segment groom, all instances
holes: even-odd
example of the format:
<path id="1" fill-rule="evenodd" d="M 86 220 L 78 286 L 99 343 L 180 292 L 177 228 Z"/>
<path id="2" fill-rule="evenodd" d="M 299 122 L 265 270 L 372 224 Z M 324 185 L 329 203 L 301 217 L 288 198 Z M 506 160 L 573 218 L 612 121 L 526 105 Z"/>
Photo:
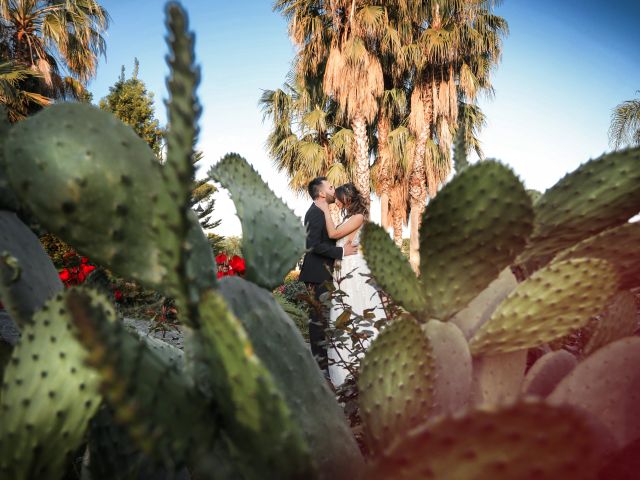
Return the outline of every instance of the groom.
<path id="1" fill-rule="evenodd" d="M 336 247 L 336 241 L 330 238 L 327 231 L 324 214 L 318 206 L 322 201 L 330 204 L 335 202 L 335 187 L 324 177 L 317 177 L 308 184 L 308 192 L 313 201 L 304 218 L 304 223 L 307 228 L 306 248 L 307 252 L 304 258 L 299 279 L 313 292 L 315 299 L 319 301 L 320 296 L 328 291 L 326 284 L 332 282 L 332 273 L 334 262 L 348 255 L 354 255 L 357 251 L 357 247 L 348 242 L 344 247 Z M 328 325 L 326 310 L 324 306 L 320 309 L 312 308 L 309 329 L 309 334 L 311 350 L 320 368 L 328 379 L 329 375 L 325 331 Z"/>

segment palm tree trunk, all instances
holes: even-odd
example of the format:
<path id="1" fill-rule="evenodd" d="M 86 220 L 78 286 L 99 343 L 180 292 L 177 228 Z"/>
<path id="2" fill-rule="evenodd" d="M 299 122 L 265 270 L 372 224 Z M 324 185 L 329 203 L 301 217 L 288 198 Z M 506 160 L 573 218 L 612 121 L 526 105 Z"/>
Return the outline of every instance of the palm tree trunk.
<path id="1" fill-rule="evenodd" d="M 370 179 L 369 156 L 369 148 L 365 116 L 358 112 L 352 120 L 352 127 L 355 139 L 355 162 L 354 183 L 356 187 L 361 193 L 365 200 L 368 207 L 370 200 Z"/>
<path id="2" fill-rule="evenodd" d="M 412 169 L 409 181 L 410 209 L 410 240 L 409 261 L 416 274 L 419 269 L 420 258 L 419 245 L 419 232 L 422 216 L 426 203 L 427 196 L 425 162 L 425 149 L 430 129 L 430 125 L 426 123 L 418 137 L 416 144 Z"/>
<path id="3" fill-rule="evenodd" d="M 402 237 L 403 231 L 403 222 L 402 213 L 398 211 L 392 212 L 393 218 L 393 235 L 395 244 L 400 248 L 402 247 L 402 243 L 403 239 Z"/>
<path id="4" fill-rule="evenodd" d="M 390 128 L 389 118 L 380 114 L 378 122 L 378 148 L 381 164 L 379 180 L 380 184 L 381 219 L 381 226 L 387 231 L 389 227 L 389 196 L 390 184 L 389 173 L 390 161 L 388 149 L 388 136 Z"/>

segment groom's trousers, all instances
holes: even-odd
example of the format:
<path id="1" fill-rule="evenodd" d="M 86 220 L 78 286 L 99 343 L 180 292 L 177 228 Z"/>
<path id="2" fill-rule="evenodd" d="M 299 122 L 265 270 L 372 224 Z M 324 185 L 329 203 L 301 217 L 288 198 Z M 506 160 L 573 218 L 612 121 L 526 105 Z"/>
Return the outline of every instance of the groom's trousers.
<path id="1" fill-rule="evenodd" d="M 319 366 L 323 373 L 328 376 L 328 363 L 326 331 L 328 327 L 328 313 L 326 304 L 320 301 L 320 297 L 328 291 L 325 284 L 321 284 L 306 282 L 307 287 L 313 290 L 313 295 L 316 301 L 316 305 L 311 308 L 309 327 L 309 336 L 311 351 Z"/>

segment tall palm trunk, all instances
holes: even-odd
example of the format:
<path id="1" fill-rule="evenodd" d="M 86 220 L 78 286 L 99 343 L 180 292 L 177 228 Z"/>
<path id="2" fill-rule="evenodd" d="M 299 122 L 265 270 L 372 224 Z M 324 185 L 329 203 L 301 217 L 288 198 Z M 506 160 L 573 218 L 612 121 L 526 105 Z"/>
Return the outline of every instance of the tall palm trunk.
<path id="1" fill-rule="evenodd" d="M 400 248 L 402 247 L 402 243 L 403 239 L 402 237 L 403 231 L 403 217 L 402 212 L 394 210 L 392 213 L 393 225 L 393 236 L 395 244 Z"/>
<path id="2" fill-rule="evenodd" d="M 422 158 L 416 153 L 409 182 L 410 208 L 410 238 L 409 261 L 416 274 L 419 270 L 420 258 L 419 246 L 420 242 L 419 233 L 422 216 L 426 204 L 427 192 L 425 181 L 424 147 L 422 147 Z"/>
<path id="3" fill-rule="evenodd" d="M 388 136 L 390 128 L 389 118 L 384 115 L 380 115 L 378 122 L 378 149 L 381 163 L 379 179 L 380 185 L 381 219 L 382 227 L 387 231 L 389 227 L 389 205 L 390 199 L 389 195 L 390 185 L 390 177 L 389 173 L 390 163 L 390 158 L 388 148 Z"/>
<path id="4" fill-rule="evenodd" d="M 365 116 L 361 113 L 357 113 L 352 120 L 352 128 L 354 133 L 355 145 L 355 162 L 354 183 L 356 187 L 362 194 L 368 207 L 370 200 L 370 179 L 369 156 L 369 148 Z"/>
<path id="5" fill-rule="evenodd" d="M 410 213 L 410 238 L 409 261 L 416 274 L 419 270 L 420 258 L 419 244 L 420 242 L 419 236 L 422 214 L 426 205 L 427 195 L 427 182 L 426 145 L 431 136 L 432 127 L 434 116 L 434 95 L 433 82 L 423 88 L 422 105 L 423 118 L 420 124 L 420 129 L 417 136 L 412 167 L 409 179 Z"/>

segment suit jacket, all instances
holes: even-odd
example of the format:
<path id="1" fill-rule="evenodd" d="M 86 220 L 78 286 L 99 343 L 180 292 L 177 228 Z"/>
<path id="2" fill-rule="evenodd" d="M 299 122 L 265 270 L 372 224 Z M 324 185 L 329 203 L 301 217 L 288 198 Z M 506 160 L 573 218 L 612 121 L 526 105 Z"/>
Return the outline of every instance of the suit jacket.
<path id="1" fill-rule="evenodd" d="M 343 251 L 342 247 L 336 247 L 336 240 L 331 239 L 328 234 L 323 211 L 313 203 L 306 213 L 304 223 L 307 228 L 306 246 L 307 250 L 303 262 L 300 275 L 300 281 L 321 284 L 332 279 L 331 273 L 336 259 L 341 259 L 343 255 Z"/>

